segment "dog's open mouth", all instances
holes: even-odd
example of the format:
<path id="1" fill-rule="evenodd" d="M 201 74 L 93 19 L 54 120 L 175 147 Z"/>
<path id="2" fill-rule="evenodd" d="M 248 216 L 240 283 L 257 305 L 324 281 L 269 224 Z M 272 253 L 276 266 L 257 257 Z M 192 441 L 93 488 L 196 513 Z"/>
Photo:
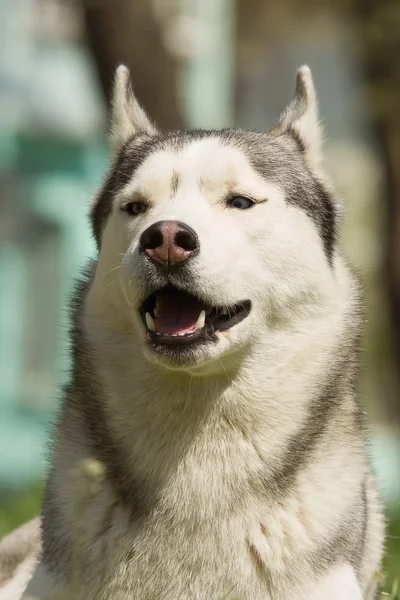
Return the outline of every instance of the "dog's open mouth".
<path id="1" fill-rule="evenodd" d="M 208 305 L 198 298 L 170 286 L 156 292 L 146 299 L 141 308 L 141 313 L 150 339 L 156 343 L 181 345 L 191 343 L 195 341 L 216 339 L 214 334 L 218 331 L 227 331 L 247 317 L 251 309 L 251 303 L 249 299 L 234 305 L 221 307 Z"/>

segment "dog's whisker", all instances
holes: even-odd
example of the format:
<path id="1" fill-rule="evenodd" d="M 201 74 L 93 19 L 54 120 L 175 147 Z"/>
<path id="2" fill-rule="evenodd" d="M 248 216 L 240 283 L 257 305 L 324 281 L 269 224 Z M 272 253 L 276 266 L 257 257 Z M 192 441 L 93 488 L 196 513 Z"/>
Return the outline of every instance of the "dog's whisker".
<path id="1" fill-rule="evenodd" d="M 226 370 L 225 367 L 222 362 L 220 358 L 218 358 L 218 361 L 221 366 L 224 373 L 228 381 L 231 382 L 231 379 Z"/>
<path id="2" fill-rule="evenodd" d="M 118 265 L 108 271 L 103 274 L 102 275 L 103 278 L 105 278 L 109 276 L 112 273 L 116 271 L 121 268 L 121 264 L 118 264 Z"/>

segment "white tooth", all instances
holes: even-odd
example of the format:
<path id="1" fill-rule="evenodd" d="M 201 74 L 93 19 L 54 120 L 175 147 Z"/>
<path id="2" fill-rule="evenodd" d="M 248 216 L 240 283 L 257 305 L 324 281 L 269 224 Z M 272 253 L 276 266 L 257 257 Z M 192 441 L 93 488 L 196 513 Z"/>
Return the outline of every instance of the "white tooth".
<path id="1" fill-rule="evenodd" d="M 155 304 L 154 313 L 155 318 L 157 318 L 159 314 L 160 307 L 161 301 L 160 303 L 160 299 L 157 295 Z"/>
<path id="2" fill-rule="evenodd" d="M 228 314 L 228 309 L 226 307 L 222 307 L 221 312 L 222 315 L 227 316 Z"/>
<path id="3" fill-rule="evenodd" d="M 153 332 L 156 332 L 154 321 L 151 315 L 147 312 L 146 313 L 145 317 L 146 319 L 146 323 L 149 330 Z"/>
<path id="4" fill-rule="evenodd" d="M 201 329 L 204 327 L 205 323 L 206 313 L 205 315 L 205 310 L 201 310 L 200 314 L 196 323 L 196 329 Z"/>

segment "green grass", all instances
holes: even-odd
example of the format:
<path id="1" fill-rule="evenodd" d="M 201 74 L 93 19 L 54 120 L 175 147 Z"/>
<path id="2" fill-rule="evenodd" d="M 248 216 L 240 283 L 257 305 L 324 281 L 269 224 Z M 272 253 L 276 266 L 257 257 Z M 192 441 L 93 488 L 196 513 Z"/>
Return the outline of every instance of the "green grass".
<path id="1" fill-rule="evenodd" d="M 386 551 L 383 568 L 383 572 L 385 575 L 385 592 L 391 600 L 400 600 L 400 585 L 398 585 L 400 580 L 400 505 L 396 510 L 388 511 L 388 517 L 389 523 L 388 523 Z"/>
<path id="2" fill-rule="evenodd" d="M 389 592 L 385 592 L 385 591 L 381 593 L 382 600 L 384 599 L 391 600 L 400 600 L 400 593 L 399 580 L 395 580 L 392 585 L 392 587 L 390 591 Z"/>
<path id="3" fill-rule="evenodd" d="M 0 538 L 17 527 L 19 525 L 29 520 L 39 513 L 42 493 L 42 484 L 36 484 L 26 489 L 12 492 L 0 491 Z"/>

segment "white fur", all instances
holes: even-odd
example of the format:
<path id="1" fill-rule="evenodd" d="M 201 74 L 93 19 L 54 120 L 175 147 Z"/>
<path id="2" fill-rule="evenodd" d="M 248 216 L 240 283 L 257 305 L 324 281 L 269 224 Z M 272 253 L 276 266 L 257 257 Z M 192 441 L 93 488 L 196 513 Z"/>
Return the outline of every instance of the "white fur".
<path id="1" fill-rule="evenodd" d="M 305 155 L 310 167 L 317 172 L 320 172 L 322 136 L 322 130 L 319 119 L 317 97 L 312 77 L 311 72 L 308 66 L 304 66 L 299 69 L 297 75 L 295 96 L 282 115 L 278 124 L 271 133 L 281 134 L 291 128 L 299 137 L 305 147 Z"/>
<path id="2" fill-rule="evenodd" d="M 362 592 L 354 572 L 350 565 L 339 565 L 331 570 L 328 574 L 322 577 L 320 581 L 316 584 L 315 589 L 310 589 L 305 591 L 304 596 L 300 596 L 306 600 L 362 600 Z"/>
<path id="3" fill-rule="evenodd" d="M 20 599 L 30 580 L 35 569 L 37 561 L 37 555 L 29 555 L 18 567 L 15 572 L 12 579 L 7 582 L 3 587 L 0 587 L 0 600 L 18 600 Z M 34 596 L 29 595 L 30 600 L 34 600 Z"/>
<path id="4" fill-rule="evenodd" d="M 132 92 L 129 71 L 124 65 L 120 65 L 116 72 L 114 91 L 111 130 L 111 150 L 114 157 L 117 155 L 125 143 L 134 136 L 140 134 L 144 134 L 151 135 L 155 132 L 155 128 L 150 121 L 135 97 Z"/>

